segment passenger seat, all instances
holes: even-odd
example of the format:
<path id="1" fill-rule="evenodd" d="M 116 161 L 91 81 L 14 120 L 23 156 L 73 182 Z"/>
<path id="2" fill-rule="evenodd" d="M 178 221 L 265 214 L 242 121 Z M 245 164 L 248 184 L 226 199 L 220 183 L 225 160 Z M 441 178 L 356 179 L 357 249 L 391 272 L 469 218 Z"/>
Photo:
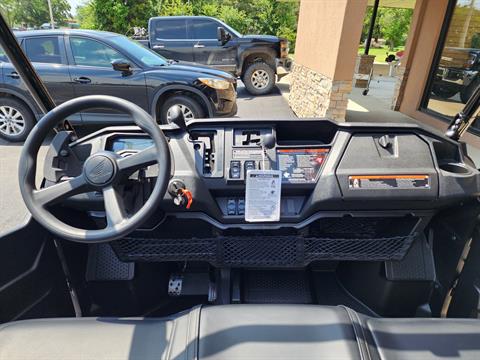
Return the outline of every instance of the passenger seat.
<path id="1" fill-rule="evenodd" d="M 469 319 L 382 319 L 363 316 L 346 307 L 338 307 L 307 305 L 226 305 L 197 308 L 163 319 L 129 319 L 101 318 L 26 320 L 0 325 L 0 360 L 33 359 L 93 359 L 97 360 L 204 359 L 212 360 L 249 359 L 389 359 L 480 359 L 480 320 Z"/>

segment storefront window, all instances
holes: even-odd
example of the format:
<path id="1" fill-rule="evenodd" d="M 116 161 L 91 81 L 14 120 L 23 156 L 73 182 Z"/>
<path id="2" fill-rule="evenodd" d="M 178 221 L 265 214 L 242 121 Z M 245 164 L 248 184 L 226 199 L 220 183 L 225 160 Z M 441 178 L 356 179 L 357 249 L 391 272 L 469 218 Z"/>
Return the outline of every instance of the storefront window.
<path id="1" fill-rule="evenodd" d="M 480 0 L 457 0 L 453 9 L 443 44 L 440 56 L 436 61 L 429 87 L 427 91 L 424 107 L 428 110 L 450 119 L 461 110 L 475 88 L 480 85 Z M 473 125 L 475 131 L 480 131 L 480 121 Z"/>

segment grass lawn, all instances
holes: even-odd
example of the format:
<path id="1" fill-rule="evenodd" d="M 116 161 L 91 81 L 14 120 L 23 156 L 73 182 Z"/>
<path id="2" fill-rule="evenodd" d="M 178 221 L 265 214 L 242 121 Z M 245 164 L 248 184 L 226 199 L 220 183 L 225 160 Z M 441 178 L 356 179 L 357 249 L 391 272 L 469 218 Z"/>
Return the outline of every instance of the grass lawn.
<path id="1" fill-rule="evenodd" d="M 404 47 L 396 47 L 394 51 L 389 51 L 388 47 L 385 47 L 381 48 L 370 48 L 369 53 L 371 55 L 376 55 L 375 62 L 379 62 L 383 63 L 385 62 L 385 58 L 390 54 L 394 54 L 395 56 L 395 53 L 401 50 L 404 50 Z M 359 55 L 364 53 L 364 46 L 360 46 L 358 50 Z"/>

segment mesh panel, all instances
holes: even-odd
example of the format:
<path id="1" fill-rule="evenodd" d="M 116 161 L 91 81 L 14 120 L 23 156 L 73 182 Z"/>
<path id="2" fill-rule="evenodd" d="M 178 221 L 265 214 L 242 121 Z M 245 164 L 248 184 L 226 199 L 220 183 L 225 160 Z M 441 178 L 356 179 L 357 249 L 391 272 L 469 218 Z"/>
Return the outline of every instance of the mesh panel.
<path id="1" fill-rule="evenodd" d="M 226 238 L 223 242 L 224 253 L 223 262 L 227 265 L 241 265 L 245 266 L 249 265 L 256 266 L 293 265 L 299 262 L 298 259 L 296 246 L 297 242 L 297 237 L 291 236 L 285 237 L 264 237 L 242 238 Z"/>
<path id="2" fill-rule="evenodd" d="M 216 236 L 204 233 L 199 237 L 190 238 L 185 235 L 186 228 L 193 232 L 194 228 L 185 225 L 177 238 L 171 238 L 173 234 L 160 232 L 142 233 L 142 237 L 129 237 L 113 242 L 112 246 L 121 260 L 126 261 L 206 261 L 218 266 L 257 266 L 262 267 L 285 266 L 304 266 L 315 260 L 348 260 L 371 261 L 399 260 L 404 257 L 415 237 L 411 232 L 419 218 L 328 218 L 319 220 L 310 226 L 308 235 L 304 236 L 293 231 L 287 232 L 267 232 L 256 231 L 253 236 L 249 231 L 239 231 L 235 234 L 220 234 Z"/>
<path id="3" fill-rule="evenodd" d="M 115 242 L 112 242 L 112 246 L 121 260 L 128 261 L 183 261 L 185 260 L 214 261 L 216 252 L 216 242 L 212 239 L 159 239 L 137 238 L 127 237 Z"/>
<path id="4" fill-rule="evenodd" d="M 407 237 L 397 237 L 373 239 L 328 239 L 310 238 L 305 240 L 305 254 L 306 260 L 314 261 L 323 259 L 336 260 L 367 260 L 371 261 L 380 260 L 401 260 L 410 246 L 414 238 L 412 235 Z"/>

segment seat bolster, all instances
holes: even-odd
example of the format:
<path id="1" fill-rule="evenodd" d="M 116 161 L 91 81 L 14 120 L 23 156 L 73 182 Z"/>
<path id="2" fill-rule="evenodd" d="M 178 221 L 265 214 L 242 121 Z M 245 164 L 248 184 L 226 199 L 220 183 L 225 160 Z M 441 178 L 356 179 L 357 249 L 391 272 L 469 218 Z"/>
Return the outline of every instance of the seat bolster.
<path id="1" fill-rule="evenodd" d="M 394 319 L 362 317 L 364 322 L 364 327 L 369 335 L 370 348 L 375 350 L 371 353 L 382 359 L 394 359 L 399 360 L 408 359 L 437 360 L 456 359 L 480 359 L 480 321 L 476 319 L 452 319 L 424 318 Z"/>
<path id="2" fill-rule="evenodd" d="M 112 360 L 124 360 L 194 359 L 196 339 L 198 335 L 198 318 L 199 308 L 197 307 L 189 311 L 167 318 L 67 318 L 27 320 L 9 323 L 0 326 L 0 360 L 26 359 L 51 360 L 79 359 Z"/>

